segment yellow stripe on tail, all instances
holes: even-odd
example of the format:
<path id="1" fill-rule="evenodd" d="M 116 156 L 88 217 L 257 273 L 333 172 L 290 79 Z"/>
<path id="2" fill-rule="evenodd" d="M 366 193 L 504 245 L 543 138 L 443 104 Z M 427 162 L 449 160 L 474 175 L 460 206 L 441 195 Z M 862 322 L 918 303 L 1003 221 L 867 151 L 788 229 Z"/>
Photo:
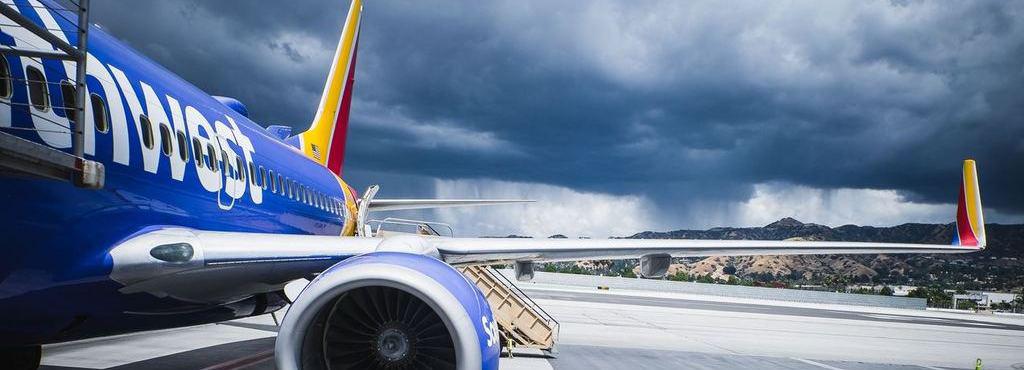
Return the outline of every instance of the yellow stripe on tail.
<path id="1" fill-rule="evenodd" d="M 973 246 L 983 248 L 987 245 L 986 240 L 984 219 L 982 209 L 976 165 L 975 161 L 969 159 L 964 161 L 962 182 L 961 184 L 956 219 L 956 227 L 954 238 L 954 245 Z"/>
<path id="2" fill-rule="evenodd" d="M 356 59 L 362 7 L 361 0 L 353 0 L 342 33 L 324 89 L 318 110 L 309 129 L 299 135 L 301 149 L 308 157 L 327 167 L 333 172 L 340 175 L 344 157 L 344 150 L 347 134 L 349 114 L 354 80 L 354 71 Z"/>

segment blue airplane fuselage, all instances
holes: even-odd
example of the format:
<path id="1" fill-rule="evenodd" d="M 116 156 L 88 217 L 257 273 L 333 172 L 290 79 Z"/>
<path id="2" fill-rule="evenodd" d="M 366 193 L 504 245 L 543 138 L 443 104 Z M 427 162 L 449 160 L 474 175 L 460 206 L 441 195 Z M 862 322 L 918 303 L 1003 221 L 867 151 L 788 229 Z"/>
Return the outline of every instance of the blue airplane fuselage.
<path id="1" fill-rule="evenodd" d="M 85 130 L 85 158 L 105 165 L 105 186 L 100 190 L 83 189 L 68 182 L 4 175 L 0 181 L 0 199 L 4 216 L 0 233 L 4 238 L 0 271 L 0 345 L 39 344 L 134 331 L 219 321 L 264 312 L 280 306 L 279 297 L 259 296 L 214 307 L 143 293 L 122 293 L 122 285 L 110 279 L 112 261 L 109 252 L 114 245 L 140 232 L 163 224 L 205 230 L 269 233 L 341 235 L 353 222 L 348 215 L 352 194 L 338 177 L 304 155 L 291 143 L 273 136 L 250 119 L 94 27 L 90 29 Z M 2 54 L 11 77 L 9 97 L 0 97 L 0 131 L 58 150 L 71 153 L 70 120 L 62 108 L 65 104 L 60 82 L 75 79 L 74 62 Z M 77 42 L 74 24 L 31 1 L 17 0 L 17 10 L 40 25 L 62 29 L 57 33 L 73 45 Z M 0 45 L 36 50 L 42 45 L 14 26 L 0 26 Z M 47 87 L 42 100 L 30 98 L 32 81 L 25 81 L 32 68 L 44 73 Z M 165 136 L 169 136 L 170 149 L 164 149 Z M 96 114 L 94 107 L 102 107 L 106 114 Z"/>

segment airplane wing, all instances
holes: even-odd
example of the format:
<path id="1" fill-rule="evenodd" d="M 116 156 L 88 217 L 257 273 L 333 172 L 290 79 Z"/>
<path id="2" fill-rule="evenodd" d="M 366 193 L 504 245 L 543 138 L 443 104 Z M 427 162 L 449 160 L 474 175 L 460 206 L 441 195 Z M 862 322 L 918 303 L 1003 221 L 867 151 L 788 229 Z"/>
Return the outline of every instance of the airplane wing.
<path id="1" fill-rule="evenodd" d="M 535 202 L 531 200 L 504 199 L 373 199 L 372 202 L 368 202 L 368 210 L 373 211 L 385 211 L 402 210 L 457 207 L 475 206 L 498 205 Z"/>
<path id="2" fill-rule="evenodd" d="M 474 206 L 501 205 L 521 203 L 530 203 L 534 200 L 506 199 L 379 199 L 375 198 L 376 194 L 379 190 L 379 185 L 371 185 L 364 193 L 362 197 L 359 201 L 359 218 L 360 230 L 368 212 L 377 211 L 386 211 L 443 208 Z"/>
<path id="3" fill-rule="evenodd" d="M 518 262 L 541 262 L 652 257 L 828 254 L 964 253 L 982 250 L 987 245 L 974 161 L 969 160 L 964 163 L 964 179 L 961 186 L 956 219 L 956 230 L 951 244 L 921 244 L 795 240 L 773 241 L 758 240 L 590 239 L 453 238 L 408 234 L 380 237 L 349 237 L 267 234 L 209 231 L 170 227 L 148 231 L 129 238 L 112 249 L 113 269 L 110 277 L 125 285 L 124 292 L 143 291 L 201 300 L 222 301 L 230 297 L 221 296 L 219 292 L 238 294 L 245 292 L 239 285 L 254 285 L 253 289 L 282 284 L 292 279 L 317 273 L 346 258 L 373 252 L 403 252 L 430 256 L 452 265 L 482 265 Z M 198 284 L 186 284 L 192 278 Z"/>
<path id="4" fill-rule="evenodd" d="M 667 255 L 673 257 L 716 256 L 829 254 L 887 254 L 910 253 L 964 253 L 981 250 L 976 246 L 887 243 L 813 241 L 714 240 L 636 239 L 610 239 L 604 240 L 570 239 L 440 238 L 431 242 L 437 249 L 443 260 L 453 265 L 481 265 L 507 263 L 519 261 L 547 262 L 610 259 L 626 259 L 652 255 Z"/>
<path id="5" fill-rule="evenodd" d="M 536 261 L 540 262 L 600 259 L 620 259 L 656 255 L 676 257 L 707 256 L 829 254 L 963 253 L 981 250 L 986 244 L 984 225 L 976 168 L 974 160 L 965 160 L 956 215 L 956 231 L 949 245 L 786 240 L 782 241 L 745 240 L 727 240 L 613 239 L 601 240 L 579 239 L 449 238 L 437 238 L 429 241 L 444 261 L 454 265 L 506 263 L 516 261 Z"/>

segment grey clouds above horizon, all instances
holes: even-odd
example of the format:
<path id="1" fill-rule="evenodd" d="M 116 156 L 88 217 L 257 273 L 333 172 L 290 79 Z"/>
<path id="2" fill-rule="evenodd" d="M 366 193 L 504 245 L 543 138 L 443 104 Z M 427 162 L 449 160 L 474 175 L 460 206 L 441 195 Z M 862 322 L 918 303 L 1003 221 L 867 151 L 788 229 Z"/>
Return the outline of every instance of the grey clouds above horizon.
<path id="1" fill-rule="evenodd" d="M 896 191 L 901 202 L 941 205 L 955 201 L 961 159 L 970 157 L 978 160 L 985 204 L 992 213 L 1016 221 L 1024 214 L 1024 94 L 1024 1 L 929 2 L 913 1 L 827 2 L 695 2 L 367 1 L 364 6 L 351 129 L 345 168 L 348 181 L 358 188 L 380 181 L 386 196 L 435 196 L 436 185 L 456 182 L 544 184 L 580 192 L 644 198 L 664 227 L 696 225 L 697 208 L 749 201 L 760 189 L 793 186 L 809 189 L 871 189 Z M 93 20 L 114 35 L 211 94 L 234 96 L 245 102 L 257 123 L 291 125 L 301 132 L 313 116 L 348 4 L 345 0 L 278 2 L 173 0 L 155 1 L 94 1 Z M 726 213 L 716 222 L 736 224 Z"/>

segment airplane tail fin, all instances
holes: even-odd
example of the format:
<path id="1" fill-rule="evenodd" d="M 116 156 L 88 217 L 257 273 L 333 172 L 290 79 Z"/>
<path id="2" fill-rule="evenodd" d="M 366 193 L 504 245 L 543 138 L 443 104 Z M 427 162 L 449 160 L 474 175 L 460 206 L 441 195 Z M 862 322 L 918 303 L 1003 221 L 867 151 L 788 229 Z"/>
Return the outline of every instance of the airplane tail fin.
<path id="1" fill-rule="evenodd" d="M 964 161 L 962 182 L 960 188 L 956 219 L 956 229 L 954 235 L 953 244 L 963 246 L 975 246 L 981 249 L 986 248 L 986 240 L 985 229 L 976 165 L 974 160 L 969 159 Z"/>
<path id="2" fill-rule="evenodd" d="M 324 89 L 317 112 L 309 129 L 299 135 L 301 150 L 310 158 L 322 164 L 340 177 L 344 158 L 353 86 L 362 8 L 362 0 L 353 0 L 351 5 Z"/>

